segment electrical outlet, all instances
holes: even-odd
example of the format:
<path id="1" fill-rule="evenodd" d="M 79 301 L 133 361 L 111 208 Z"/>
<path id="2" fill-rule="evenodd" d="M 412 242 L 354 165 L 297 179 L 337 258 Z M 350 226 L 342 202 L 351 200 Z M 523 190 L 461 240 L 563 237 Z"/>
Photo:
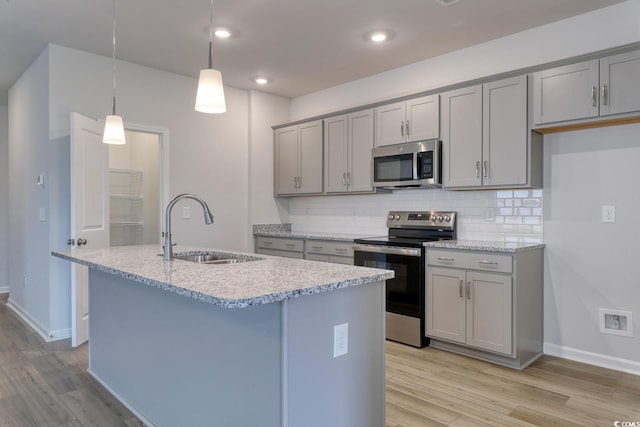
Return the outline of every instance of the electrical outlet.
<path id="1" fill-rule="evenodd" d="M 348 353 L 348 322 L 343 324 L 334 326 L 334 358 L 344 355 Z"/>
<path id="2" fill-rule="evenodd" d="M 609 205 L 603 205 L 602 208 L 602 222 L 605 223 L 615 223 L 615 206 Z"/>
<path id="3" fill-rule="evenodd" d="M 191 219 L 191 216 L 190 207 L 186 206 L 184 207 L 183 208 L 183 219 Z"/>

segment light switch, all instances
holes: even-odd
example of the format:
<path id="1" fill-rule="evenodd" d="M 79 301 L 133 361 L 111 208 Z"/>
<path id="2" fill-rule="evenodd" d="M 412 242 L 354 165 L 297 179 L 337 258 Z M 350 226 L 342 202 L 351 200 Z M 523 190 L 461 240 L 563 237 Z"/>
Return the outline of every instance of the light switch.
<path id="1" fill-rule="evenodd" d="M 46 209 L 44 208 L 40 208 L 39 211 L 39 220 L 42 222 L 46 221 Z"/>

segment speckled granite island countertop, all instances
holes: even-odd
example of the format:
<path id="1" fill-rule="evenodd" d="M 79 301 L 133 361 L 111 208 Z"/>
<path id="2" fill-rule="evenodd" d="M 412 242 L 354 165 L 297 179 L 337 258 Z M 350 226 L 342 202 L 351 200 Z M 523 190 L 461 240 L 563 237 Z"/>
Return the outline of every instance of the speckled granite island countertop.
<path id="1" fill-rule="evenodd" d="M 241 308 L 276 302 L 307 295 L 387 280 L 394 277 L 393 271 L 272 256 L 250 254 L 193 247 L 174 247 L 174 254 L 198 254 L 214 252 L 227 254 L 232 258 L 248 259 L 249 261 L 230 264 L 201 264 L 176 259 L 165 263 L 160 255 L 162 249 L 157 245 L 142 245 L 95 249 L 77 248 L 51 252 L 54 256 L 200 301 L 227 308 Z"/>
<path id="2" fill-rule="evenodd" d="M 499 242 L 486 241 L 464 240 L 444 240 L 442 241 L 428 242 L 423 245 L 428 249 L 433 248 L 446 249 L 469 250 L 495 252 L 510 253 L 514 253 L 544 248 L 545 244 L 538 243 Z"/>

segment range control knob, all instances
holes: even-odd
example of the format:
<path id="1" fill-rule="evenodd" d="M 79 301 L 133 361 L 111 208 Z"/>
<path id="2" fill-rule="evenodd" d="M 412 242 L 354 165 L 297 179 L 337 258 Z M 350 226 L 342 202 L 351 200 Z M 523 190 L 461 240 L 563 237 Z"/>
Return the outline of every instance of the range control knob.
<path id="1" fill-rule="evenodd" d="M 395 215 L 394 218 L 396 220 L 400 220 L 400 215 Z"/>
<path id="2" fill-rule="evenodd" d="M 391 215 L 391 213 L 388 217 L 389 220 L 393 220 L 394 219 L 394 215 Z"/>
<path id="3" fill-rule="evenodd" d="M 443 216 L 441 215 L 440 214 L 437 218 L 438 221 L 441 222 L 443 221 Z"/>
<path id="4" fill-rule="evenodd" d="M 444 219 L 446 222 L 450 222 L 451 218 L 450 216 L 446 215 L 445 217 L 444 215 Z"/>

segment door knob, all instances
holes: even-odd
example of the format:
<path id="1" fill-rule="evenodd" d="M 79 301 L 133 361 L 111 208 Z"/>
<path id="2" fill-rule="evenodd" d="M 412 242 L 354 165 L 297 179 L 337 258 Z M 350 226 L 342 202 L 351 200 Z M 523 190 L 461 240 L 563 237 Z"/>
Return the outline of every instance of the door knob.
<path id="1" fill-rule="evenodd" d="M 68 239 L 67 241 L 67 245 L 72 246 L 76 245 L 75 244 L 75 240 L 73 239 Z"/>
<path id="2" fill-rule="evenodd" d="M 80 246 L 85 245 L 87 244 L 87 240 L 86 239 L 78 238 L 77 241 L 77 245 Z"/>

